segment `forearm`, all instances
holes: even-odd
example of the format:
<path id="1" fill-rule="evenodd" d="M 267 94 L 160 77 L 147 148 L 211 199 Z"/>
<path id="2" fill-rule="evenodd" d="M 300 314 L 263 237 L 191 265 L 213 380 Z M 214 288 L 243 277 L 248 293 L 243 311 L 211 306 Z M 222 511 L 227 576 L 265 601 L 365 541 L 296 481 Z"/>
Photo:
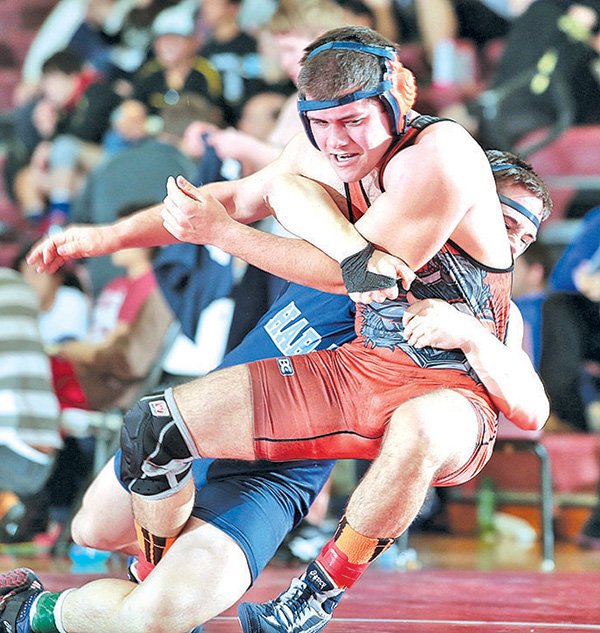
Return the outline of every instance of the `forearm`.
<path id="1" fill-rule="evenodd" d="M 526 353 L 521 349 L 506 346 L 482 326 L 474 332 L 469 341 L 463 348 L 467 359 L 489 393 L 495 405 L 515 425 L 526 430 L 537 430 L 543 427 L 549 415 L 549 402 L 542 383 Z"/>
<path id="2" fill-rule="evenodd" d="M 176 243 L 178 240 L 164 228 L 161 214 L 163 205 L 158 204 L 127 217 L 113 224 L 104 227 L 108 244 L 115 246 L 106 252 L 112 252 L 128 248 L 161 246 Z"/>
<path id="3" fill-rule="evenodd" d="M 246 155 L 254 168 L 254 171 L 260 170 L 272 162 L 281 154 L 282 148 L 280 146 L 253 138 L 248 144 L 248 150 Z"/>
<path id="4" fill-rule="evenodd" d="M 56 353 L 60 356 L 72 362 L 76 362 L 90 365 L 94 363 L 97 348 L 96 344 L 86 341 L 70 341 L 58 347 Z"/>
<path id="5" fill-rule="evenodd" d="M 332 198 L 320 185 L 306 178 L 295 176 L 281 176 L 268 188 L 267 201 L 279 221 L 287 230 L 317 247 L 336 261 L 339 262 L 365 248 L 367 241 L 343 215 Z"/>
<path id="6" fill-rule="evenodd" d="M 340 267 L 336 262 L 317 248 L 304 241 L 277 236 L 233 221 L 222 234 L 217 246 L 229 253 L 265 271 L 290 281 L 335 294 L 345 294 L 346 290 L 343 284 Z"/>

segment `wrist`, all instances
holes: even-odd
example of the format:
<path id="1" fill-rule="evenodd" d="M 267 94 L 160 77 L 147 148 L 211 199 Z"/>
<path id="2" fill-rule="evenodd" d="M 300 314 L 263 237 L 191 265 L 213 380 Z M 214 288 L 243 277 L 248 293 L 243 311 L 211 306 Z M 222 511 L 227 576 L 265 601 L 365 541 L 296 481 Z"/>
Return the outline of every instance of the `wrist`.
<path id="1" fill-rule="evenodd" d="M 465 332 L 462 344 L 460 345 L 460 349 L 468 356 L 469 354 L 480 353 L 493 335 L 473 316 L 466 317 L 474 321 L 473 326 L 465 330 Z"/>
<path id="2" fill-rule="evenodd" d="M 239 241 L 240 235 L 247 227 L 227 215 L 223 218 L 216 231 L 209 236 L 208 243 L 229 253 L 235 255 L 233 251 L 237 251 L 236 245 Z"/>

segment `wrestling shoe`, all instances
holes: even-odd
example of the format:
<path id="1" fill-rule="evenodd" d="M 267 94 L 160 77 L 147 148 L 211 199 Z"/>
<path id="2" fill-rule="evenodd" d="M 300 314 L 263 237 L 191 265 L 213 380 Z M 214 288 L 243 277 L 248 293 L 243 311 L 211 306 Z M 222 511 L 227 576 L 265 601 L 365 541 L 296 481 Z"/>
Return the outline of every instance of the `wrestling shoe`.
<path id="1" fill-rule="evenodd" d="M 135 556 L 129 556 L 127 560 L 127 576 L 129 581 L 139 585 L 142 582 L 138 574 L 137 565 L 139 559 Z"/>
<path id="2" fill-rule="evenodd" d="M 5 633 L 31 633 L 31 627 L 29 621 L 29 614 L 31 607 L 37 596 L 43 592 L 43 585 L 32 570 L 25 568 L 19 568 L 0 575 L 0 632 Z"/>
<path id="3" fill-rule="evenodd" d="M 248 602 L 239 605 L 238 616 L 244 633 L 316 633 L 324 628 L 330 620 L 333 612 L 343 594 L 343 590 L 336 587 L 332 580 L 318 563 L 312 562 L 302 576 L 293 580 L 290 588 L 273 600 L 260 604 Z"/>

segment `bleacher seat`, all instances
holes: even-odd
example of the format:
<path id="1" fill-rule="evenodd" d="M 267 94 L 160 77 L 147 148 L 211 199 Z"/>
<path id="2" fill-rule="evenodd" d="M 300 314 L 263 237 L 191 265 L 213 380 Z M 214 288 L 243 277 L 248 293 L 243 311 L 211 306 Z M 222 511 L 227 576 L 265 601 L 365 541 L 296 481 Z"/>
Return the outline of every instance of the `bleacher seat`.
<path id="1" fill-rule="evenodd" d="M 600 196 L 600 124 L 573 126 L 565 131 L 553 141 L 528 154 L 527 158 L 539 174 L 548 184 L 554 205 L 554 211 L 550 221 L 564 218 L 569 205 L 578 191 L 598 191 Z M 516 150 L 526 154 L 529 148 L 543 140 L 548 132 L 540 129 L 521 140 Z"/>

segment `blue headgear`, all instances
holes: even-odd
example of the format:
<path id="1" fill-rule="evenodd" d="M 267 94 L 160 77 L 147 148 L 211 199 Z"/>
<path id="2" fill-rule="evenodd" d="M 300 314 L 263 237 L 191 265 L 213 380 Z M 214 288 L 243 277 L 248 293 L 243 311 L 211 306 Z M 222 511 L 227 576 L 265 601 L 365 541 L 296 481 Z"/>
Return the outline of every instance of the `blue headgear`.
<path id="1" fill-rule="evenodd" d="M 332 100 L 308 100 L 300 96 L 298 102 L 298 108 L 305 131 L 312 144 L 319 149 L 314 138 L 310 125 L 310 121 L 306 113 L 312 111 L 332 108 L 374 96 L 379 96 L 385 106 L 390 122 L 391 130 L 394 135 L 400 135 L 404 130 L 403 120 L 406 114 L 411 108 L 416 98 L 416 88 L 414 74 L 402 65 L 394 48 L 374 45 L 367 45 L 352 41 L 333 41 L 322 45 L 310 52 L 307 59 L 327 50 L 350 50 L 365 53 L 378 57 L 382 64 L 382 79 L 375 87 L 368 90 L 359 90 Z"/>
<path id="2" fill-rule="evenodd" d="M 508 206 L 524 216 L 532 222 L 536 228 L 536 230 L 539 229 L 541 221 L 535 214 L 515 200 L 502 194 L 497 194 L 500 202 Z M 519 169 L 518 165 L 508 163 L 504 163 L 491 166 L 492 171 L 495 172 L 505 169 Z"/>

